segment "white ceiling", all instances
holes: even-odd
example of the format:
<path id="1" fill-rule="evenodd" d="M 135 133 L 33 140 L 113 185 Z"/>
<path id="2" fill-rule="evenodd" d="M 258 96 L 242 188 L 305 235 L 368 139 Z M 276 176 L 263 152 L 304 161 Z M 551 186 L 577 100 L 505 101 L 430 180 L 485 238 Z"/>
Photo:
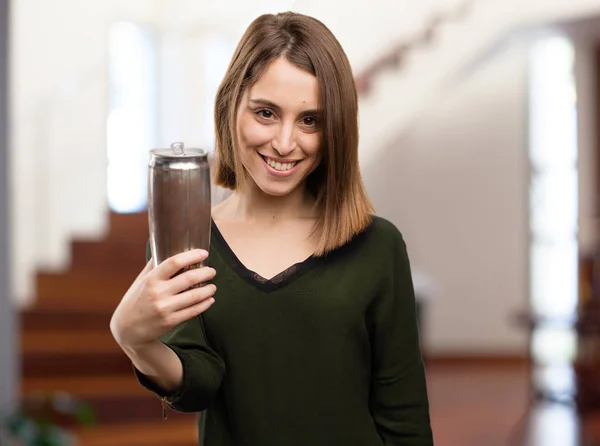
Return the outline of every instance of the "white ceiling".
<path id="1" fill-rule="evenodd" d="M 172 26 L 184 27 L 187 31 L 213 29 L 231 33 L 236 39 L 240 36 L 249 23 L 260 14 L 291 10 L 314 16 L 325 23 L 333 32 L 344 47 L 355 70 L 359 70 L 367 63 L 394 44 L 406 39 L 423 28 L 432 12 L 455 7 L 461 0 L 421 0 L 417 2 L 409 0 L 346 0 L 342 3 L 338 0 L 232 0 L 218 1 L 196 0 L 164 0 L 163 9 Z"/>

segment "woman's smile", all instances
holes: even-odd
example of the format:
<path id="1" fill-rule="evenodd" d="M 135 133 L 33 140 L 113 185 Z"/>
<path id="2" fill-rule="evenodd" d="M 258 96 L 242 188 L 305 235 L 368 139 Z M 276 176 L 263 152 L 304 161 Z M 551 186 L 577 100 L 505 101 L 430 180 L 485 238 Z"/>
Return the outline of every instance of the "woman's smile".
<path id="1" fill-rule="evenodd" d="M 259 156 L 264 160 L 265 167 L 270 174 L 280 177 L 288 177 L 294 174 L 298 170 L 297 168 L 301 162 L 301 160 L 274 158 L 266 156 L 259 154 Z"/>

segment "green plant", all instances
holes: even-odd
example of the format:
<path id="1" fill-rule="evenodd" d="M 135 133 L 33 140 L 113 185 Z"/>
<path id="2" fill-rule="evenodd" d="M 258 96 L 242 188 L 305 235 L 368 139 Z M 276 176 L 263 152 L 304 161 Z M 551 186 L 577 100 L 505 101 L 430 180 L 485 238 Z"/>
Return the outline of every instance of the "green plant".
<path id="1" fill-rule="evenodd" d="M 94 424 L 94 413 L 88 404 L 66 393 L 55 393 L 53 394 L 41 394 L 24 400 L 19 408 L 13 411 L 3 419 L 0 428 L 0 446 L 14 446 L 70 446 L 74 444 L 74 439 L 68 428 L 76 426 L 89 426 Z"/>

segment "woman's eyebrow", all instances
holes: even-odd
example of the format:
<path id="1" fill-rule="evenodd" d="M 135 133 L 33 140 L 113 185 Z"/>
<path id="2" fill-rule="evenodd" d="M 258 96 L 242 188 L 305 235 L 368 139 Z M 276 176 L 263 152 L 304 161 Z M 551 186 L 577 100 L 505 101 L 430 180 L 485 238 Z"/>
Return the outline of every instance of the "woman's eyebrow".
<path id="1" fill-rule="evenodd" d="M 260 105 L 265 106 L 273 109 L 279 113 L 281 111 L 281 107 L 269 100 L 261 98 L 254 99 L 250 99 L 249 101 L 253 106 Z M 321 113 L 321 111 L 317 109 L 310 109 L 302 111 L 301 115 L 305 116 L 308 115 L 314 115 L 319 116 Z"/>
<path id="2" fill-rule="evenodd" d="M 258 99 L 251 99 L 248 101 L 254 105 L 261 105 L 269 107 L 275 109 L 276 111 L 280 111 L 280 107 L 276 104 L 268 100 L 260 98 L 256 98 Z"/>

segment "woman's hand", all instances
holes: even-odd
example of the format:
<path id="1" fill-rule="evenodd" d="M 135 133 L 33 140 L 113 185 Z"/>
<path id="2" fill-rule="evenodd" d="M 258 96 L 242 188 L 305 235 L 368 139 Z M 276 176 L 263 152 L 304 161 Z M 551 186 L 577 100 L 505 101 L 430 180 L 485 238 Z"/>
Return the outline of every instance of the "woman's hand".
<path id="1" fill-rule="evenodd" d="M 110 329 L 117 343 L 123 347 L 135 348 L 153 342 L 179 324 L 204 312 L 214 303 L 215 285 L 207 284 L 193 289 L 189 287 L 212 280 L 216 274 L 214 269 L 207 267 L 191 269 L 173 277 L 180 270 L 207 259 L 207 251 L 196 249 L 172 256 L 160 264 L 157 268 L 153 268 L 151 260 L 138 276 L 124 296 L 111 318 Z"/>

